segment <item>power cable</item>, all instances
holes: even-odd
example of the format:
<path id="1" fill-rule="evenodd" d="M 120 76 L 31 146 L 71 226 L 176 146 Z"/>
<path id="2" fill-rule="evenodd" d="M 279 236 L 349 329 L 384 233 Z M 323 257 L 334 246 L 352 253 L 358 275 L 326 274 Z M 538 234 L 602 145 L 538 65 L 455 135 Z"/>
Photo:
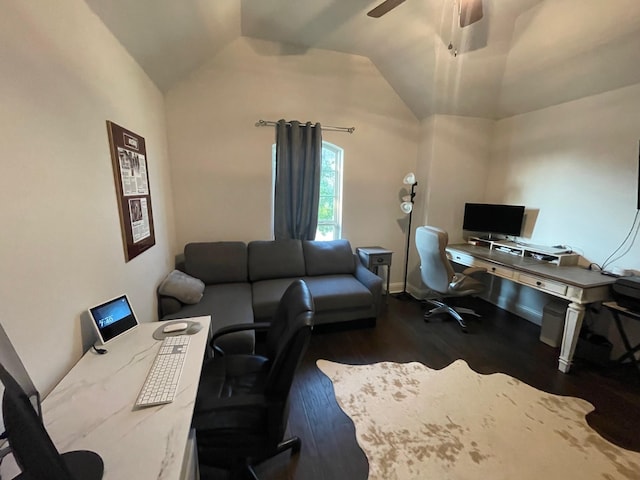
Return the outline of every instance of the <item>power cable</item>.
<path id="1" fill-rule="evenodd" d="M 638 233 L 640 225 L 638 222 L 640 210 L 637 210 L 631 227 L 626 237 L 621 243 L 614 251 L 603 263 L 601 269 L 604 272 L 607 266 L 608 265 L 620 259 L 626 255 L 630 250 L 633 246 L 636 240 Z M 625 251 L 617 257 L 612 259 L 625 244 L 629 239 L 632 235 L 633 233 L 633 237 L 631 242 Z"/>

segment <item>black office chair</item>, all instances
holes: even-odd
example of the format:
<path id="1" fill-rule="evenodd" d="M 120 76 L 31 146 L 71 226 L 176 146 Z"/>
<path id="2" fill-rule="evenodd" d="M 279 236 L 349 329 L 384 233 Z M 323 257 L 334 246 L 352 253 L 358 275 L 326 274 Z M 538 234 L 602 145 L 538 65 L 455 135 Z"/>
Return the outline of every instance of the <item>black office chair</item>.
<path id="1" fill-rule="evenodd" d="M 461 313 L 479 316 L 474 310 L 447 305 L 442 299 L 446 297 L 460 297 L 481 293 L 486 286 L 470 276 L 479 273 L 486 272 L 486 268 L 476 267 L 467 268 L 459 274 L 454 271 L 447 256 L 446 249 L 448 242 L 448 235 L 446 231 L 437 227 L 427 226 L 421 226 L 416 229 L 415 241 L 420 260 L 420 272 L 423 283 L 435 294 L 435 298 L 429 298 L 425 301 L 435 306 L 424 314 L 424 319 L 428 320 L 432 315 L 440 313 L 447 313 L 457 320 L 463 332 L 467 332 L 467 327 Z"/>
<path id="2" fill-rule="evenodd" d="M 3 365 L 10 374 L 17 382 L 29 399 L 38 416 L 42 419 L 41 404 L 41 400 L 40 395 L 33 383 L 13 346 L 2 325 L 0 323 L 0 365 Z M 5 445 L 0 451 L 0 463 L 4 457 L 10 453 L 10 448 Z M 0 440 L 6 439 L 6 432 L 0 432 Z"/>
<path id="3" fill-rule="evenodd" d="M 216 339 L 225 334 L 248 329 L 266 330 L 265 355 L 249 354 L 217 355 L 205 363 L 202 370 L 193 421 L 198 445 L 198 454 L 202 477 L 206 480 L 208 468 L 223 468 L 231 471 L 233 478 L 243 478 L 247 475 L 257 480 L 253 466 L 275 455 L 290 449 L 293 455 L 298 453 L 301 447 L 301 441 L 297 436 L 283 441 L 288 418 L 289 404 L 288 398 L 295 372 L 308 346 L 314 321 L 314 307 L 312 297 L 304 281 L 296 280 L 286 289 L 271 323 L 246 324 L 226 327 L 216 332 L 210 342 L 212 346 Z"/>
<path id="4" fill-rule="evenodd" d="M 42 480 L 98 480 L 102 478 L 104 469 L 102 459 L 96 453 L 88 451 L 74 451 L 60 454 L 51 440 L 41 420 L 38 416 L 31 403 L 28 396 L 16 381 L 0 363 L 0 380 L 5 387 L 2 404 L 3 420 L 11 450 L 17 464 L 23 473 L 13 480 L 37 479 Z"/>

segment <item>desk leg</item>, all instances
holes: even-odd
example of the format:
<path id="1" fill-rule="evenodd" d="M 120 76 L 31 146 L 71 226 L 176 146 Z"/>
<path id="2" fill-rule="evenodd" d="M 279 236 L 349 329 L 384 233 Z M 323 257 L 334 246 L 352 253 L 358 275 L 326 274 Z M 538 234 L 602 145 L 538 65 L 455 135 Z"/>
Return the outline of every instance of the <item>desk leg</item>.
<path id="1" fill-rule="evenodd" d="M 573 356 L 585 314 L 586 309 L 584 305 L 574 303 L 570 303 L 566 311 L 565 319 L 565 323 L 559 362 L 559 370 L 565 373 L 569 372 Z"/>

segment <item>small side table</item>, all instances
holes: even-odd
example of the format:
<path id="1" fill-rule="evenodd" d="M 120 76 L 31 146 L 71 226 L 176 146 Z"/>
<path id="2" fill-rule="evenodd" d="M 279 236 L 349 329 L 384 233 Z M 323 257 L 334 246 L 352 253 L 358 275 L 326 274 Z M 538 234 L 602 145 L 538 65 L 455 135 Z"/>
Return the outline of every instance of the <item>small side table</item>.
<path id="1" fill-rule="evenodd" d="M 386 266 L 387 270 L 386 283 L 386 296 L 388 301 L 390 278 L 390 271 L 393 251 L 377 246 L 371 247 L 359 247 L 355 249 L 361 261 L 365 267 L 377 275 L 379 266 Z"/>
<path id="2" fill-rule="evenodd" d="M 611 312 L 626 349 L 626 352 L 616 360 L 620 362 L 628 358 L 636 367 L 640 374 L 640 361 L 635 356 L 636 352 L 640 351 L 640 343 L 635 346 L 631 345 L 621 322 L 620 315 L 639 321 L 640 321 L 640 312 L 633 311 L 621 306 L 616 302 L 610 301 L 612 302 L 604 302 L 603 305 Z"/>

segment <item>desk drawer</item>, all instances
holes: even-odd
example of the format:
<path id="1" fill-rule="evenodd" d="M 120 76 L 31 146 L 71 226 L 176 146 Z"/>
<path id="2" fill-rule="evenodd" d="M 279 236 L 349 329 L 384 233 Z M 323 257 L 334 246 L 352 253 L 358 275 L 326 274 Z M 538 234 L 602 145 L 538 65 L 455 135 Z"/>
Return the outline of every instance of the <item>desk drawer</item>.
<path id="1" fill-rule="evenodd" d="M 470 255 L 465 254 L 457 252 L 447 252 L 450 259 L 452 261 L 459 264 L 469 266 L 475 266 L 479 262 Z"/>
<path id="2" fill-rule="evenodd" d="M 372 268 L 378 266 L 385 265 L 390 266 L 391 264 L 392 253 L 371 253 L 363 252 L 361 249 L 358 253 L 361 260 L 364 265 L 368 268 Z"/>
<path id="3" fill-rule="evenodd" d="M 370 254 L 369 257 L 369 262 L 371 266 L 382 265 L 390 265 L 391 263 L 391 254 Z"/>
<path id="4" fill-rule="evenodd" d="M 475 261 L 473 266 L 486 268 L 487 272 L 494 275 L 508 279 L 513 279 L 514 271 L 508 268 L 497 265 L 493 263 L 481 261 Z"/>
<path id="5" fill-rule="evenodd" d="M 502 267 L 496 264 L 477 259 L 470 255 L 457 252 L 449 252 L 450 259 L 454 262 L 460 264 L 471 267 L 478 267 L 485 268 L 488 273 L 505 278 L 509 279 L 513 277 L 513 270 L 506 267 Z"/>
<path id="6" fill-rule="evenodd" d="M 565 295 L 567 291 L 567 285 L 539 277 L 527 275 L 521 273 L 519 276 L 519 281 L 524 284 L 540 290 L 545 290 L 553 293 L 559 295 Z"/>

